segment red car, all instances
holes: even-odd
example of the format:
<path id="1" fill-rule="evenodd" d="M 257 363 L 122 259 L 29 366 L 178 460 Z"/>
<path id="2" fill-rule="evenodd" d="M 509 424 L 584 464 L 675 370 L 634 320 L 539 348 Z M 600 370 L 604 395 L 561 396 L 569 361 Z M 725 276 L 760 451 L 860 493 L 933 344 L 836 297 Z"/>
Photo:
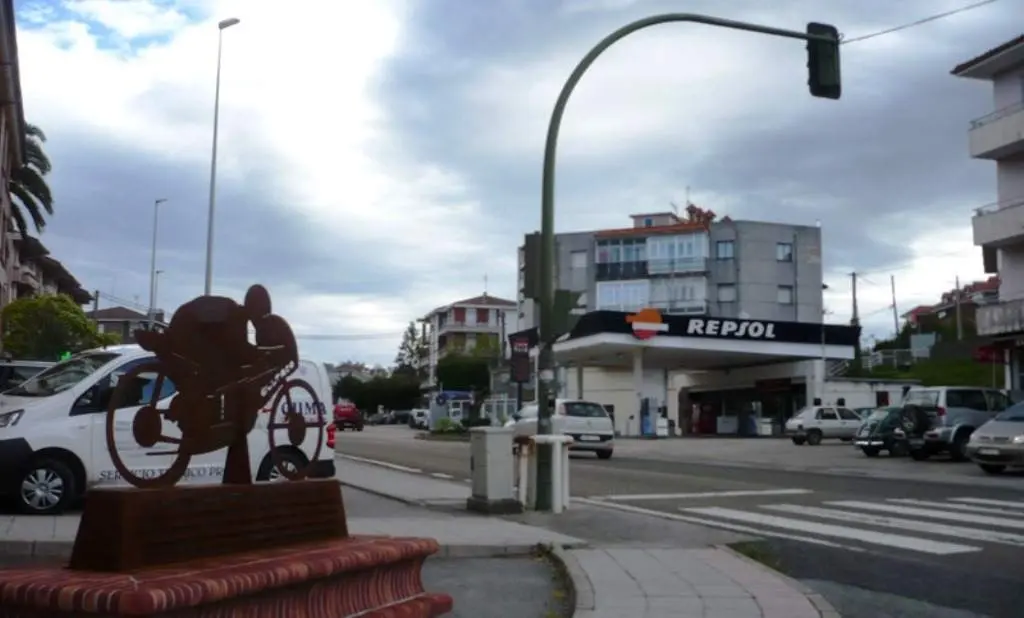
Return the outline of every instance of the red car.
<path id="1" fill-rule="evenodd" d="M 355 405 L 348 403 L 338 403 L 334 408 L 334 424 L 337 429 L 343 431 L 347 428 L 351 428 L 357 431 L 362 431 L 364 426 L 364 420 Z"/>

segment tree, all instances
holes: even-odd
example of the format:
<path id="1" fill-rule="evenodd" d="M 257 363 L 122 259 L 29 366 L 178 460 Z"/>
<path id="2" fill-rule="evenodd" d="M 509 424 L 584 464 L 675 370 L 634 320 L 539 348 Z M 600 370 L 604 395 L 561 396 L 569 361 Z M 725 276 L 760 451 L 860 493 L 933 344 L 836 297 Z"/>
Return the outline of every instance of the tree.
<path id="1" fill-rule="evenodd" d="M 41 232 L 47 223 L 44 215 L 53 215 L 53 197 L 45 178 L 51 171 L 52 165 L 43 148 L 46 138 L 45 134 L 39 127 L 29 124 L 26 128 L 25 148 L 23 165 L 11 171 L 8 186 L 12 207 L 12 216 L 19 232 L 24 236 L 29 235 L 28 222 L 30 218 L 36 232 Z"/>
<path id="2" fill-rule="evenodd" d="M 419 347 L 419 334 L 417 330 L 415 322 L 410 322 L 403 334 L 395 361 L 396 366 L 417 366 L 419 359 L 418 355 Z"/>
<path id="3" fill-rule="evenodd" d="M 73 353 L 88 349 L 118 343 L 118 338 L 110 334 L 99 333 L 96 326 L 69 295 L 41 295 L 17 299 L 5 307 L 0 313 L 4 350 L 15 358 L 31 360 L 58 360 L 62 354 L 69 352 Z"/>
<path id="4" fill-rule="evenodd" d="M 450 353 L 440 360 L 437 367 L 437 379 L 445 390 L 460 390 L 472 392 L 474 403 L 470 411 L 470 422 L 475 423 L 480 416 L 480 409 L 490 392 L 491 370 L 491 362 L 490 357 L 468 354 Z"/>

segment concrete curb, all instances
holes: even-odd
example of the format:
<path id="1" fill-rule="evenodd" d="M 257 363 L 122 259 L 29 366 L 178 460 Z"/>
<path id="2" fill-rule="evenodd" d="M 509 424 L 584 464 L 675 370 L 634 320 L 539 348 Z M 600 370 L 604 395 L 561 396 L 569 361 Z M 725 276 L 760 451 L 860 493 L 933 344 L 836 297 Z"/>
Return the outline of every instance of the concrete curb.
<path id="1" fill-rule="evenodd" d="M 591 581 L 574 556 L 563 545 L 553 544 L 549 550 L 549 554 L 560 567 L 566 579 L 569 583 L 571 596 L 570 605 L 574 614 L 581 611 L 594 611 L 596 607 L 595 595 Z"/>
<path id="2" fill-rule="evenodd" d="M 715 545 L 714 547 L 760 569 L 769 571 L 788 585 L 805 596 L 811 602 L 822 618 L 842 618 L 839 612 L 819 593 L 800 582 L 784 574 L 740 553 L 726 545 Z"/>
<path id="3" fill-rule="evenodd" d="M 383 498 L 389 499 L 407 505 L 421 507 L 427 507 L 431 504 L 426 501 L 411 499 L 406 497 L 388 493 L 373 487 L 364 486 L 344 480 L 339 480 L 341 485 L 348 487 Z"/>

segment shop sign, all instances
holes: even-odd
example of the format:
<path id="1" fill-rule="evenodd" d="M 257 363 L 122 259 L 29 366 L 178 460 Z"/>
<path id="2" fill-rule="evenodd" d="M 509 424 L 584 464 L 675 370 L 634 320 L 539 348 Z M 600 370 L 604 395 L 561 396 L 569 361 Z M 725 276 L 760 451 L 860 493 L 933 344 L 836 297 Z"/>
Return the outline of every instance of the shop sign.
<path id="1" fill-rule="evenodd" d="M 689 318 L 686 330 L 686 336 L 695 336 L 725 338 L 768 340 L 776 339 L 775 324 L 754 320 L 746 320 L 707 318 Z"/>

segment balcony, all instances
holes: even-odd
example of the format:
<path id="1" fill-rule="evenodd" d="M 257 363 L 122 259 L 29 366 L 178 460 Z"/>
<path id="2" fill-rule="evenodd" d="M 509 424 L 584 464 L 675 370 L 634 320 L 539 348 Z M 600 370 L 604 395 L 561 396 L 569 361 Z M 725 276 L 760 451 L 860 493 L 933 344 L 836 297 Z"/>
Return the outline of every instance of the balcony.
<path id="1" fill-rule="evenodd" d="M 707 302 L 704 300 L 675 300 L 673 301 L 655 301 L 646 306 L 657 310 L 664 314 L 677 315 L 706 315 L 708 312 Z"/>
<path id="2" fill-rule="evenodd" d="M 989 204 L 976 209 L 972 222 L 974 244 L 978 246 L 1001 247 L 1024 242 L 1024 197 Z"/>
<path id="3" fill-rule="evenodd" d="M 969 147 L 970 157 L 997 160 L 1024 153 L 1024 100 L 998 110 L 971 122 L 969 133 Z"/>
<path id="4" fill-rule="evenodd" d="M 650 276 L 662 275 L 685 274 L 702 274 L 708 271 L 707 258 L 700 257 L 700 258 L 654 259 L 647 260 L 647 270 Z"/>
<path id="5" fill-rule="evenodd" d="M 595 281 L 610 281 L 640 279 L 646 279 L 648 274 L 647 269 L 647 262 L 641 261 L 627 262 L 601 263 L 596 264 L 595 277 Z"/>
<path id="6" fill-rule="evenodd" d="M 448 320 L 438 326 L 437 332 L 439 336 L 451 333 L 487 333 L 500 334 L 501 329 L 501 325 L 496 321 L 492 323 L 472 323 L 465 321 L 459 322 L 452 320 Z"/>
<path id="7" fill-rule="evenodd" d="M 993 336 L 1024 332 L 1024 299 L 1018 299 L 998 303 L 978 306 L 976 310 L 975 318 L 978 336 Z"/>

